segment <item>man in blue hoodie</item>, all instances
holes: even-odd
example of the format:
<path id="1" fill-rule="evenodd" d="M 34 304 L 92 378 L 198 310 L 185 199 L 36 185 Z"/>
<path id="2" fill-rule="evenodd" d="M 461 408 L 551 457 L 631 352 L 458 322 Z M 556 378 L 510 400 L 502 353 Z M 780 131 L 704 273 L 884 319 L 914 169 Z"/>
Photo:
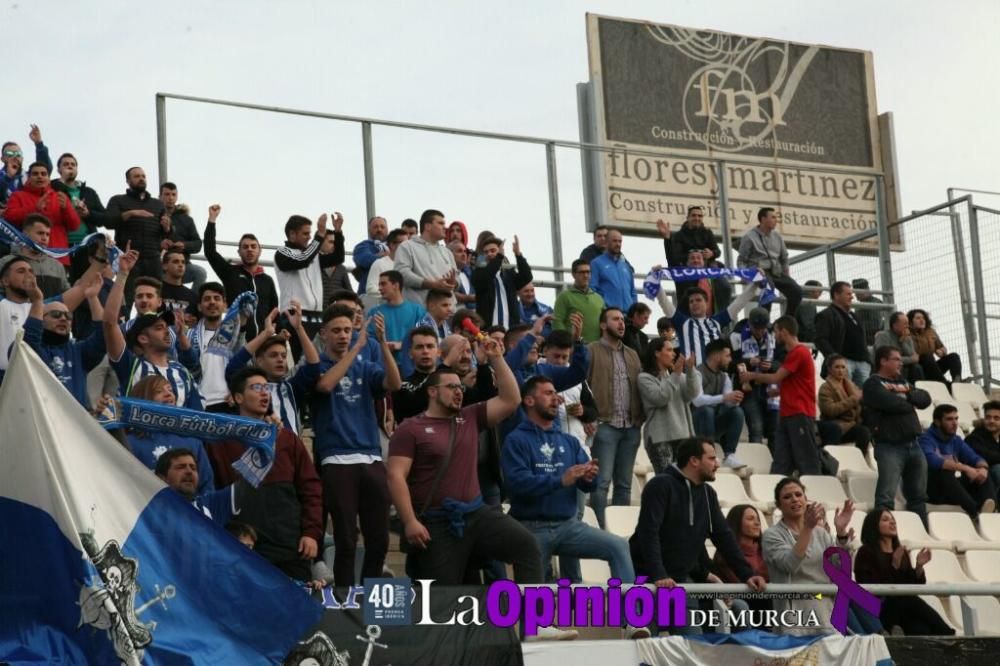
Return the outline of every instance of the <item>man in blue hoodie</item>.
<path id="1" fill-rule="evenodd" d="M 929 501 L 936 504 L 958 504 L 974 520 L 978 520 L 979 512 L 992 513 L 996 510 L 997 489 L 989 476 L 989 464 L 970 447 L 958 433 L 959 419 L 957 407 L 947 404 L 940 404 L 935 407 L 933 414 L 933 425 L 919 437 L 918 441 L 927 460 L 928 473 L 927 492 Z M 956 477 L 956 471 L 961 473 L 961 477 Z"/>
<path id="2" fill-rule="evenodd" d="M 354 247 L 352 255 L 355 266 L 352 274 L 358 282 L 358 294 L 365 293 L 369 271 L 376 259 L 389 255 L 389 249 L 386 242 L 389 231 L 385 217 L 375 216 L 368 221 L 368 238 L 360 242 Z"/>
<path id="3" fill-rule="evenodd" d="M 536 374 L 522 386 L 522 409 L 526 418 L 507 436 L 501 455 L 501 463 L 511 507 L 509 513 L 536 536 L 542 552 L 542 562 L 547 570 L 546 580 L 553 580 L 549 564 L 553 554 L 600 559 L 608 562 L 612 576 L 627 584 L 634 582 L 634 572 L 627 543 L 623 538 L 590 526 L 577 519 L 577 489 L 588 494 L 597 488 L 598 461 L 589 459 L 576 438 L 559 430 L 556 421 L 561 398 L 550 379 Z"/>
<path id="4" fill-rule="evenodd" d="M 367 344 L 367 326 L 352 345 L 355 311 L 348 307 L 335 305 L 324 310 L 320 333 L 325 344 L 325 351 L 320 357 L 320 376 L 313 388 L 311 405 L 314 418 L 314 459 L 322 480 L 324 508 L 332 517 L 336 552 L 334 566 L 335 585 L 339 587 L 354 585 L 354 562 L 359 524 L 366 543 L 362 579 L 381 576 L 388 545 L 388 520 L 389 496 L 374 403 L 388 392 L 400 390 L 402 382 L 385 336 L 385 323 L 377 314 L 373 321 L 374 331 L 382 349 L 383 366 L 358 357 Z"/>
<path id="5" fill-rule="evenodd" d="M 762 591 L 767 583 L 762 577 L 754 575 L 724 517 L 715 491 L 707 482 L 714 481 L 719 464 L 712 439 L 694 437 L 683 441 L 677 451 L 677 463 L 650 480 L 643 489 L 638 524 L 629 542 L 636 574 L 646 577 L 658 587 L 670 588 L 688 582 L 704 582 L 709 575 L 700 560 L 706 538 L 710 539 L 735 574 L 755 591 Z M 671 628 L 672 633 L 689 633 L 696 628 Z"/>
<path id="6" fill-rule="evenodd" d="M 43 294 L 36 281 L 31 280 L 28 289 L 31 305 L 24 327 L 24 339 L 40 357 L 64 386 L 86 409 L 90 409 L 87 388 L 87 374 L 101 363 L 106 351 L 103 329 L 96 327 L 86 339 L 77 341 L 71 339 L 73 314 L 65 304 L 58 301 L 44 302 Z M 88 303 L 92 319 L 99 322 L 103 317 L 103 308 L 98 298 L 104 280 L 95 274 L 89 286 L 85 288 L 84 295 Z"/>

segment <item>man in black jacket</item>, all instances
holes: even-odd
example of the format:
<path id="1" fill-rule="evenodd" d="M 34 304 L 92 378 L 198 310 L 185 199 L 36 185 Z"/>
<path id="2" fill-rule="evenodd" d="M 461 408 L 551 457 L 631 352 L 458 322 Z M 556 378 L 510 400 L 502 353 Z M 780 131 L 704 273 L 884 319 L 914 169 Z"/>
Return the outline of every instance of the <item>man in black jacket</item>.
<path id="1" fill-rule="evenodd" d="M 241 262 L 235 265 L 218 253 L 216 245 L 216 222 L 222 208 L 218 203 L 209 207 L 208 221 L 204 235 L 204 253 L 214 271 L 226 289 L 227 302 L 233 302 L 239 294 L 249 291 L 256 292 L 258 299 L 254 320 L 246 322 L 246 339 L 253 339 L 265 325 L 265 320 L 271 311 L 278 307 L 278 297 L 275 285 L 271 277 L 267 275 L 259 264 L 261 249 L 258 239 L 252 234 L 244 234 L 240 237 L 238 252 Z"/>
<path id="2" fill-rule="evenodd" d="M 895 496 L 901 480 L 908 510 L 918 514 L 926 526 L 927 479 L 928 475 L 926 458 L 916 439 L 923 432 L 915 409 L 924 409 L 931 405 L 931 398 L 927 392 L 910 385 L 902 376 L 902 357 L 899 349 L 891 346 L 877 348 L 875 355 L 875 371 L 863 385 L 862 420 L 872 433 L 875 444 L 875 456 L 878 466 L 878 476 L 875 494 L 875 508 L 894 508 Z"/>
<path id="3" fill-rule="evenodd" d="M 672 232 L 667 224 L 661 220 L 657 220 L 657 227 L 664 240 L 664 253 L 670 267 L 678 267 L 691 266 L 690 257 L 692 252 L 700 253 L 704 260 L 696 267 L 723 267 L 721 250 L 712 231 L 704 226 L 704 209 L 700 206 L 692 206 L 688 208 L 685 221 L 676 232 Z M 712 291 L 715 298 L 715 310 L 724 309 L 730 303 L 732 296 L 732 287 L 726 279 L 712 280 Z"/>
<path id="4" fill-rule="evenodd" d="M 418 326 L 410 331 L 408 353 L 413 362 L 414 371 L 410 376 L 405 378 L 400 389 L 392 394 L 393 413 L 397 424 L 426 410 L 428 401 L 425 385 L 428 378 L 437 368 L 440 355 L 437 336 L 433 329 L 427 326 Z"/>
<path id="5" fill-rule="evenodd" d="M 629 542 L 636 575 L 645 576 L 658 587 L 670 588 L 686 582 L 703 581 L 709 576 L 702 555 L 706 538 L 710 538 L 729 566 L 753 591 L 762 591 L 767 583 L 762 577 L 754 575 L 722 513 L 716 491 L 706 482 L 714 481 L 719 464 L 712 439 L 695 437 L 684 440 L 678 448 L 677 464 L 651 479 L 643 489 L 638 524 Z M 673 633 L 700 633 L 697 628 L 679 627 L 683 632 L 670 628 Z"/>
<path id="6" fill-rule="evenodd" d="M 160 187 L 160 198 L 165 208 L 165 216 L 169 218 L 170 226 L 169 236 L 160 243 L 163 250 L 172 249 L 181 250 L 184 254 L 186 265 L 185 273 L 182 279 L 185 284 L 193 283 L 192 288 L 196 293 L 202 284 L 207 280 L 207 273 L 204 268 L 195 264 L 191 261 L 191 255 L 200 252 L 202 248 L 202 240 L 186 205 L 178 204 L 178 195 L 177 186 L 171 182 L 165 182 Z"/>
<path id="7" fill-rule="evenodd" d="M 503 241 L 496 238 L 487 239 L 483 244 L 482 251 L 472 275 L 472 283 L 476 293 L 476 311 L 488 325 L 501 325 L 508 328 L 520 322 L 520 306 L 517 295 L 519 290 L 533 280 L 530 266 L 521 253 L 518 238 L 514 235 L 513 250 L 516 262 L 516 268 L 509 265 L 503 252 Z"/>
<path id="8" fill-rule="evenodd" d="M 990 477 L 996 487 L 1000 488 L 1000 401 L 989 401 L 984 403 L 981 409 L 983 417 L 981 425 L 975 428 L 965 439 L 966 443 L 989 464 Z"/>
<path id="9" fill-rule="evenodd" d="M 161 243 L 169 234 L 169 221 L 163 219 L 165 209 L 163 203 L 148 193 L 146 175 L 142 167 L 132 167 L 124 173 L 128 187 L 126 193 L 113 196 L 109 201 L 104 222 L 105 226 L 115 230 L 115 243 L 124 252 L 129 244 L 139 253 L 139 259 L 126 284 L 124 307 L 127 312 L 131 308 L 135 287 L 135 279 L 142 277 L 161 278 L 162 272 L 160 255 Z"/>
<path id="10" fill-rule="evenodd" d="M 854 290 L 848 282 L 838 281 L 831 284 L 830 291 L 832 304 L 817 315 L 815 321 L 815 345 L 826 359 L 835 354 L 843 355 L 847 361 L 850 378 L 857 386 L 863 386 L 871 373 L 871 367 L 864 328 L 860 320 L 851 309 L 851 304 L 854 299 Z M 828 364 L 824 362 L 821 372 L 821 377 L 826 378 Z"/>

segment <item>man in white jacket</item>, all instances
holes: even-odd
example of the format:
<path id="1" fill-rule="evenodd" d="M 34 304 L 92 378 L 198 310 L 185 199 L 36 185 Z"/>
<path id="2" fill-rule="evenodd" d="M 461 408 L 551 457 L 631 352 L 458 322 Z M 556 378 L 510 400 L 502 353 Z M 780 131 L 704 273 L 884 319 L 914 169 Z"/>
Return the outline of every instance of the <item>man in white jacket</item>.
<path id="1" fill-rule="evenodd" d="M 442 242 L 446 235 L 446 225 L 443 213 L 437 210 L 430 209 L 423 212 L 419 222 L 420 235 L 405 242 L 397 248 L 394 268 L 402 274 L 404 282 L 404 299 L 425 305 L 427 292 L 433 288 L 454 291 L 457 286 L 456 273 L 457 269 L 453 254 Z"/>

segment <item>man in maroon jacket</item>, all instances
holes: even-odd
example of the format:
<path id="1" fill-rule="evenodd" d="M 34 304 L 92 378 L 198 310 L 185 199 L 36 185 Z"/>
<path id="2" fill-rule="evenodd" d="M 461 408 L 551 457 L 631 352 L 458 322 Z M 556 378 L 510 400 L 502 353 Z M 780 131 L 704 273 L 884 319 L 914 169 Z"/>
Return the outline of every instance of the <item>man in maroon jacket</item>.
<path id="1" fill-rule="evenodd" d="M 322 521 L 322 485 L 301 439 L 279 423 L 273 465 L 257 489 L 249 489 L 240 495 L 240 521 L 254 528 L 259 533 L 255 551 L 291 577 L 306 582 L 311 580 L 311 563 L 317 556 L 323 536 Z M 240 370 L 230 378 L 229 387 L 240 416 L 262 420 L 268 419 L 270 395 L 266 373 L 258 367 L 250 366 Z M 246 445 L 236 441 L 226 441 L 207 446 L 218 489 L 242 479 L 231 465 L 246 451 Z"/>

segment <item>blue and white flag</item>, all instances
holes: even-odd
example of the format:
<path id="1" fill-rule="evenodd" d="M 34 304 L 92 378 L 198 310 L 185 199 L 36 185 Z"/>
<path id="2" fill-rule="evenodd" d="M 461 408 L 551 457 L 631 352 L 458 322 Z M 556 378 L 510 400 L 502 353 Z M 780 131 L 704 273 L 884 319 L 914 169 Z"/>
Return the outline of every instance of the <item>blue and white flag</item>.
<path id="1" fill-rule="evenodd" d="M 825 635 L 800 637 L 774 634 L 758 630 L 750 630 L 731 634 L 707 634 L 702 636 L 658 638 L 633 642 L 639 653 L 638 664 L 650 666 L 666 666 L 676 664 L 688 664 L 694 666 L 714 666 L 718 664 L 812 664 L 818 666 L 841 664 L 861 666 L 890 666 L 893 662 L 884 638 L 879 634 L 864 636 Z"/>
<path id="2" fill-rule="evenodd" d="M 24 246 L 30 249 L 56 259 L 62 259 L 91 244 L 100 242 L 106 244 L 108 240 L 105 234 L 101 232 L 95 232 L 86 236 L 78 244 L 68 248 L 52 248 L 40 245 L 25 235 L 17 228 L 0 217 L 0 239 L 10 244 Z M 117 247 L 107 246 L 107 257 L 114 272 L 118 273 L 118 259 L 121 253 Z"/>
<path id="3" fill-rule="evenodd" d="M 773 302 L 777 297 L 773 286 L 764 274 L 758 268 L 738 268 L 734 269 L 710 267 L 701 268 L 687 267 L 673 267 L 649 271 L 643 285 L 644 293 L 649 299 L 654 300 L 661 290 L 660 282 L 664 279 L 669 279 L 675 282 L 696 281 L 703 279 L 714 279 L 726 277 L 733 277 L 751 282 L 758 285 L 761 290 L 758 303 L 763 306 Z"/>
<path id="4" fill-rule="evenodd" d="M 0 662 L 59 664 L 239 664 L 278 663 L 320 618 L 323 609 L 280 571 L 243 546 L 150 472 L 145 466 L 102 429 L 63 387 L 26 343 L 14 343 L 11 362 L 0 392 L 0 574 Z"/>
<path id="5" fill-rule="evenodd" d="M 196 410 L 131 398 L 115 398 L 98 417 L 98 422 L 106 429 L 129 428 L 157 432 L 164 432 L 197 439 L 208 443 L 216 441 L 236 440 L 248 446 L 247 452 L 233 464 L 233 468 L 255 487 L 259 485 L 273 463 L 277 426 L 272 423 L 240 416 Z"/>
<path id="6" fill-rule="evenodd" d="M 240 339 L 241 315 L 251 321 L 255 314 L 258 299 L 257 294 L 251 291 L 247 291 L 240 294 L 229 307 L 214 335 L 204 348 L 205 353 L 221 355 L 227 358 L 231 357 L 235 351 Z M 204 334 L 204 321 L 192 329 L 190 335 L 192 347 L 202 350 L 201 338 Z"/>

